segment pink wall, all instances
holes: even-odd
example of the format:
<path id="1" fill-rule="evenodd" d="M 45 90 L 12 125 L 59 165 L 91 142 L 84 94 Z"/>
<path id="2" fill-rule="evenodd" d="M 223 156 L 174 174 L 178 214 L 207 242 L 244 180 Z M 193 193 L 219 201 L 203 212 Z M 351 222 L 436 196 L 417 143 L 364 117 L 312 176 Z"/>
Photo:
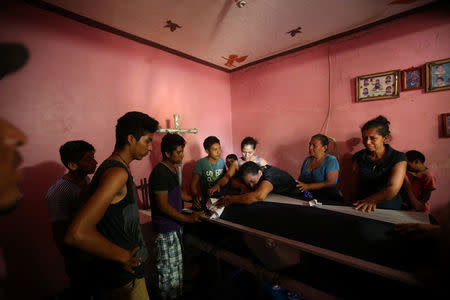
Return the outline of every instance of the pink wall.
<path id="1" fill-rule="evenodd" d="M 311 136 L 320 131 L 327 117 L 329 89 L 329 79 L 328 56 L 330 59 L 332 108 L 327 134 L 337 139 L 342 171 L 340 185 L 344 192 L 348 189 L 351 155 L 362 148 L 359 128 L 368 120 L 380 114 L 385 115 L 391 122 L 393 139 L 391 143 L 394 148 L 403 151 L 416 149 L 424 153 L 427 158 L 426 165 L 437 175 L 438 189 L 432 193 L 431 203 L 433 214 L 438 218 L 449 218 L 442 209 L 449 200 L 448 189 L 450 182 L 450 139 L 438 137 L 438 120 L 440 114 L 450 112 L 450 90 L 425 94 L 423 90 L 402 92 L 400 98 L 360 103 L 355 103 L 355 77 L 362 75 L 422 65 L 429 61 L 448 58 L 450 54 L 450 18 L 448 12 L 433 11 L 402 18 L 349 36 L 259 64 L 231 74 L 231 81 L 233 142 L 235 152 L 239 153 L 241 139 L 247 135 L 255 136 L 262 142 L 256 151 L 272 164 L 286 170 L 294 176 L 298 176 L 303 159 L 308 155 L 307 145 Z"/>
<path id="2" fill-rule="evenodd" d="M 0 117 L 9 120 L 27 133 L 30 142 L 23 148 L 25 180 L 23 186 L 25 197 L 21 207 L 14 213 L 0 219 L 0 244 L 7 262 L 9 292 L 17 292 L 11 299 L 35 299 L 62 289 L 66 282 L 61 258 L 52 241 L 47 205 L 44 197 L 47 190 L 65 171 L 59 160 L 58 147 L 66 141 L 74 139 L 84 139 L 92 143 L 97 150 L 96 157 L 99 163 L 112 152 L 115 140 L 114 129 L 117 118 L 131 110 L 146 112 L 160 121 L 162 127 L 173 126 L 173 113 L 181 114 L 181 127 L 186 128 L 196 127 L 200 132 L 196 135 L 186 135 L 187 142 L 184 172 L 188 183 L 194 161 L 204 156 L 202 144 L 204 138 L 210 135 L 216 135 L 221 139 L 225 153 L 231 149 L 231 108 L 229 75 L 224 73 L 173 55 L 81 24 L 49 12 L 22 4 L 12 4 L 9 8 L 0 12 L 0 41 L 21 41 L 29 48 L 31 55 L 29 63 L 21 70 L 0 80 Z M 149 175 L 152 166 L 160 160 L 160 134 L 154 144 L 154 153 L 140 162 L 132 162 L 132 170 L 136 182 Z"/>
<path id="3" fill-rule="evenodd" d="M 224 154 L 239 153 L 239 142 L 245 135 L 254 135 L 262 142 L 257 151 L 270 162 L 297 176 L 302 161 L 307 154 L 307 144 L 311 135 L 319 132 L 326 117 L 328 102 L 328 52 L 331 60 L 333 105 L 328 134 L 338 139 L 343 171 L 342 176 L 344 188 L 351 154 L 361 149 L 359 127 L 365 120 L 384 113 L 392 122 L 393 146 L 400 150 L 415 148 L 427 154 L 427 165 L 437 174 L 439 187 L 433 194 L 432 208 L 435 214 L 448 200 L 445 187 L 449 184 L 449 139 L 438 139 L 438 114 L 450 111 L 449 91 L 426 94 L 421 91 L 404 92 L 399 99 L 354 103 L 354 78 L 359 75 L 395 69 L 403 69 L 448 56 L 450 45 L 448 14 L 436 12 L 407 17 L 354 35 L 257 65 L 229 75 L 172 55 L 78 23 L 42 10 L 22 4 L 15 4 L 0 12 L 0 41 L 17 41 L 25 43 L 31 52 L 30 62 L 22 70 L 0 81 L 0 117 L 10 120 L 28 134 L 29 142 L 23 149 L 25 178 L 23 188 L 25 196 L 21 207 L 13 214 L 0 219 L 0 244 L 7 262 L 9 292 L 26 282 L 27 289 L 15 289 L 15 298 L 36 298 L 60 290 L 66 283 L 61 257 L 52 243 L 48 213 L 44 197 L 48 187 L 65 172 L 58 156 L 58 147 L 67 140 L 82 138 L 94 144 L 99 162 L 108 156 L 114 144 L 114 126 L 118 117 L 130 110 L 143 111 L 158 119 L 163 127 L 173 126 L 172 113 L 180 113 L 182 128 L 198 127 L 199 135 L 186 135 L 187 143 L 184 173 L 187 184 L 194 161 L 204 155 L 201 143 L 207 135 L 216 135 L 221 138 Z M 160 156 L 158 135 L 152 156 L 131 165 L 136 181 L 146 176 Z"/>

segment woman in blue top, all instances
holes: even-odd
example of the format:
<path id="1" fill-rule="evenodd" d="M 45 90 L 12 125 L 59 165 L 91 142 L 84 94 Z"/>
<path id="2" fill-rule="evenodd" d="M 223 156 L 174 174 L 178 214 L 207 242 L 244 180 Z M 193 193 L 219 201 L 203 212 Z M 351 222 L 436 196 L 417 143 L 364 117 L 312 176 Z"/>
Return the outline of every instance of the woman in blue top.
<path id="1" fill-rule="evenodd" d="M 316 134 L 311 139 L 309 145 L 309 150 L 310 156 L 305 159 L 302 166 L 301 172 L 297 181 L 297 187 L 302 191 L 309 191 L 317 200 L 342 200 L 340 193 L 336 186 L 338 181 L 339 171 L 339 164 L 335 156 L 327 154 L 329 140 L 327 136 L 320 134 Z"/>

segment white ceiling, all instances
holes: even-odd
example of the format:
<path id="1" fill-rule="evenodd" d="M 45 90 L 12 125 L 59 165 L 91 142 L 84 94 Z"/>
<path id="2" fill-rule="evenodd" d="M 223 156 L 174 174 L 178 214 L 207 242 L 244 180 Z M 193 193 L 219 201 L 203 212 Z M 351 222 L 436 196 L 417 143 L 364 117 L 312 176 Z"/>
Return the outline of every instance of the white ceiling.
<path id="1" fill-rule="evenodd" d="M 143 39 L 153 45 L 160 46 L 165 49 L 223 70 L 229 71 L 281 53 L 313 43 L 403 13 L 430 3 L 435 0 L 246 0 L 246 5 L 240 9 L 236 4 L 236 0 L 64 0 L 45 0 L 50 4 L 131 35 Z M 172 31 L 168 21 L 175 24 L 176 29 Z M 299 33 L 289 33 L 300 27 Z"/>

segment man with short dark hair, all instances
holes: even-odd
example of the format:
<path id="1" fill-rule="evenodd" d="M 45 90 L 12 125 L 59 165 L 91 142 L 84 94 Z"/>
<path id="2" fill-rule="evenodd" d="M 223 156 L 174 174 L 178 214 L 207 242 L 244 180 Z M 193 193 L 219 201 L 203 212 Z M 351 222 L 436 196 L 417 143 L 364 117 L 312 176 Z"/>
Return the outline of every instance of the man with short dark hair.
<path id="1" fill-rule="evenodd" d="M 190 214 L 182 214 L 183 201 L 192 201 L 192 197 L 183 191 L 178 180 L 177 167 L 182 161 L 184 154 L 185 140 L 179 134 L 169 134 L 163 137 L 161 144 L 161 152 L 163 156 L 163 161 L 156 166 L 152 171 L 149 178 L 150 188 L 150 197 L 152 205 L 152 218 L 157 234 L 156 238 L 158 285 L 160 294 L 162 299 L 176 299 L 182 295 L 183 272 L 182 233 L 182 224 L 198 222 L 203 213 L 197 212 Z"/>
<path id="2" fill-rule="evenodd" d="M 72 246 L 79 248 L 97 257 L 92 267 L 100 283 L 107 289 L 108 299 L 125 299 L 142 300 L 149 299 L 144 277 L 144 264 L 148 255 L 141 229 L 135 188 L 129 165 L 134 160 L 142 160 L 152 149 L 153 134 L 158 129 L 158 122 L 146 114 L 139 112 L 128 112 L 118 120 L 116 127 L 116 145 L 112 154 L 100 165 L 91 182 L 91 195 L 74 219 L 65 237 L 65 242 Z"/>
<path id="3" fill-rule="evenodd" d="M 301 196 L 302 192 L 296 187 L 296 182 L 294 178 L 286 172 L 275 167 L 267 165 L 262 167 L 259 166 L 254 162 L 249 161 L 242 165 L 239 170 L 241 179 L 251 190 L 250 192 L 238 195 L 221 197 L 218 201 L 217 207 L 221 207 L 236 203 L 245 204 L 250 204 L 259 201 L 263 201 L 270 192 L 290 196 Z"/>
<path id="4" fill-rule="evenodd" d="M 77 299 L 89 299 L 94 294 L 93 283 L 89 280 L 87 272 L 88 259 L 81 253 L 67 246 L 64 242 L 64 237 L 73 218 L 83 204 L 80 198 L 81 191 L 86 188 L 90 180 L 87 175 L 95 172 L 97 163 L 94 157 L 95 151 L 94 147 L 85 141 L 81 140 L 70 141 L 61 146 L 59 150 L 62 162 L 69 172 L 59 179 L 48 191 L 46 197 L 48 205 L 52 226 L 53 239 L 58 249 L 63 256 L 67 275 L 69 276 L 72 296 Z"/>

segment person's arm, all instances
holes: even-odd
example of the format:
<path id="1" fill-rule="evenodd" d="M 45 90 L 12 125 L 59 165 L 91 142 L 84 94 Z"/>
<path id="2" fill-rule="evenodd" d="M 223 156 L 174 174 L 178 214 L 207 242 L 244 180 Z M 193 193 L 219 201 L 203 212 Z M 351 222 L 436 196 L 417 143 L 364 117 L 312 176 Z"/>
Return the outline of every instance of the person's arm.
<path id="1" fill-rule="evenodd" d="M 75 217 L 72 223 L 69 227 L 64 240 L 68 245 L 79 248 L 96 256 L 121 263 L 124 269 L 128 270 L 129 272 L 134 273 L 133 267 L 140 265 L 141 258 L 132 256 L 139 250 L 139 246 L 130 251 L 122 248 L 111 242 L 98 232 L 96 227 L 104 215 L 104 214 L 111 203 L 120 193 L 124 193 L 124 189 L 128 178 L 128 174 L 123 168 L 110 168 L 103 175 L 96 191 L 88 200 Z"/>
<path id="2" fill-rule="evenodd" d="M 231 183 L 231 187 L 240 191 L 239 193 L 241 194 L 250 192 L 249 188 L 244 184 L 240 178 L 232 178 Z"/>
<path id="3" fill-rule="evenodd" d="M 170 218 L 177 221 L 186 223 L 190 223 L 199 222 L 201 216 L 205 216 L 203 212 L 194 212 L 190 214 L 184 214 L 177 211 L 173 206 L 169 204 L 168 199 L 168 193 L 166 192 L 155 192 L 156 198 L 156 203 L 161 212 L 162 212 Z"/>
<path id="4" fill-rule="evenodd" d="M 208 190 L 210 196 L 216 192 L 219 192 L 221 187 L 225 186 L 231 179 L 236 173 L 239 169 L 239 166 L 237 161 L 234 161 L 233 163 L 222 178 L 217 181 L 215 185 Z"/>
<path id="5" fill-rule="evenodd" d="M 182 190 L 181 195 L 182 200 L 187 202 L 191 202 L 193 201 L 193 197 L 186 192 L 184 190 L 183 192 Z"/>
<path id="6" fill-rule="evenodd" d="M 414 209 L 414 210 L 419 211 L 425 211 L 425 207 L 424 203 L 423 203 L 417 199 L 413 192 L 411 185 L 411 183 L 407 175 L 405 175 L 403 185 L 404 189 L 406 192 L 409 202 Z M 429 197 L 431 193 L 428 194 L 428 200 L 429 198 Z"/>
<path id="7" fill-rule="evenodd" d="M 403 184 L 404 178 L 406 171 L 406 161 L 402 161 L 395 164 L 392 169 L 390 175 L 388 182 L 386 186 L 383 190 L 357 202 L 353 204 L 357 210 L 360 210 L 364 212 L 370 212 L 376 210 L 376 205 L 383 202 L 387 201 L 393 198 L 399 191 Z"/>
<path id="8" fill-rule="evenodd" d="M 321 182 L 313 183 L 304 183 L 296 179 L 297 185 L 301 191 L 308 190 L 318 190 L 324 188 L 332 187 L 336 185 L 336 181 L 338 177 L 339 171 L 340 170 L 334 170 L 336 171 L 331 171 L 326 173 L 325 180 Z"/>
<path id="9" fill-rule="evenodd" d="M 219 207 L 227 206 L 231 204 L 250 204 L 255 202 L 264 200 L 267 196 L 273 189 L 273 185 L 267 180 L 263 180 L 258 186 L 256 190 L 245 194 L 230 196 L 225 196 L 220 198 L 215 206 Z"/>
<path id="10" fill-rule="evenodd" d="M 191 187 L 193 202 L 193 207 L 198 208 L 200 208 L 201 195 L 198 190 L 198 186 L 200 175 L 197 173 L 193 173 L 192 179 L 191 182 Z"/>

